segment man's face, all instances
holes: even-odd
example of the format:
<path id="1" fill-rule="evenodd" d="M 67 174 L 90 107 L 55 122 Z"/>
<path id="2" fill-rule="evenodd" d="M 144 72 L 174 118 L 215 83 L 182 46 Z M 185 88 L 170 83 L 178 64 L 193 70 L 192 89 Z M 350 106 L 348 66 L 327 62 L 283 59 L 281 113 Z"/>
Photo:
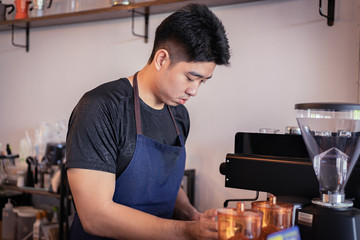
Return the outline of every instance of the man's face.
<path id="1" fill-rule="evenodd" d="M 155 87 L 155 94 L 158 101 L 166 104 L 171 106 L 175 106 L 181 104 L 185 104 L 187 100 L 191 97 L 196 96 L 199 86 L 206 81 L 211 78 L 216 65 L 214 62 L 180 62 L 172 65 L 168 64 L 165 68 L 161 70 L 160 79 L 159 78 Z"/>

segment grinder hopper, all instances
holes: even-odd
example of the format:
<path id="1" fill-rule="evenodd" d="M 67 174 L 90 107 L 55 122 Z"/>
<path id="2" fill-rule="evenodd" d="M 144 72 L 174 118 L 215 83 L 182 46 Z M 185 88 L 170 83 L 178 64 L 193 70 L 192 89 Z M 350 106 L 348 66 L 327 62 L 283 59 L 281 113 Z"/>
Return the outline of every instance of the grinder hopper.
<path id="1" fill-rule="evenodd" d="M 297 120 L 315 172 L 317 178 L 319 182 L 320 194 L 320 198 L 311 200 L 315 204 L 332 208 L 339 208 L 350 207 L 353 205 L 352 201 L 345 200 L 345 193 L 344 189 L 352 171 L 360 155 L 360 145 L 359 141 L 360 131 L 360 105 L 356 104 L 338 103 L 302 103 L 295 105 Z"/>

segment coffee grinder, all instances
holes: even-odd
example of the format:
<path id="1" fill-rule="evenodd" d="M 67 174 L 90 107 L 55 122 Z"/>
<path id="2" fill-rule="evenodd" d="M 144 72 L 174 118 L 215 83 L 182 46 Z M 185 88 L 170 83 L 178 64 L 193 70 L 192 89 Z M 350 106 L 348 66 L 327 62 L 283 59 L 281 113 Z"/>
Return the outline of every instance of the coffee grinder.
<path id="1" fill-rule="evenodd" d="M 299 226 L 302 239 L 324 239 L 351 240 L 360 239 L 360 209 L 353 207 L 353 201 L 346 199 L 345 192 L 345 188 L 360 154 L 360 105 L 356 104 L 336 103 L 303 103 L 295 105 L 297 120 L 306 147 L 317 179 L 319 183 L 319 187 L 320 197 L 312 199 L 312 204 L 297 210 L 297 212 L 295 224 Z"/>

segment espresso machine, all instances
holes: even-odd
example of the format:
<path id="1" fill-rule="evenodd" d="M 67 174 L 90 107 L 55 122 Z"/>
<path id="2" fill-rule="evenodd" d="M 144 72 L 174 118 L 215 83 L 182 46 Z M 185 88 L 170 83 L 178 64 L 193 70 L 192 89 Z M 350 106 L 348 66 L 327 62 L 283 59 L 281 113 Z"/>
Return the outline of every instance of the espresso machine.
<path id="1" fill-rule="evenodd" d="M 293 224 L 298 226 L 302 240 L 320 240 L 324 239 L 339 240 L 353 240 L 360 239 L 360 164 L 358 160 L 360 153 L 360 105 L 340 103 L 304 103 L 295 105 L 298 124 L 301 130 L 301 134 L 271 134 L 239 132 L 235 136 L 235 152 L 227 154 L 225 162 L 220 165 L 220 171 L 225 177 L 225 187 L 239 188 L 256 191 L 257 195 L 252 201 L 257 200 L 259 190 L 276 196 L 283 201 L 288 202 L 294 205 Z M 230 201 L 237 201 L 241 199 L 230 199 L 225 201 L 224 206 Z"/>

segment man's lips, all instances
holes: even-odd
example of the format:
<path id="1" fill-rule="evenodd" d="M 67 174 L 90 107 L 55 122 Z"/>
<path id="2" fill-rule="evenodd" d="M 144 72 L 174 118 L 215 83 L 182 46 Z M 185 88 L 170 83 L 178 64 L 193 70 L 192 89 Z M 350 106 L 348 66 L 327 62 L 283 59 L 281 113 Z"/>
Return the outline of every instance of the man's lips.
<path id="1" fill-rule="evenodd" d="M 180 105 L 181 104 L 185 104 L 188 99 L 187 97 L 187 99 L 181 98 L 179 100 Z"/>

